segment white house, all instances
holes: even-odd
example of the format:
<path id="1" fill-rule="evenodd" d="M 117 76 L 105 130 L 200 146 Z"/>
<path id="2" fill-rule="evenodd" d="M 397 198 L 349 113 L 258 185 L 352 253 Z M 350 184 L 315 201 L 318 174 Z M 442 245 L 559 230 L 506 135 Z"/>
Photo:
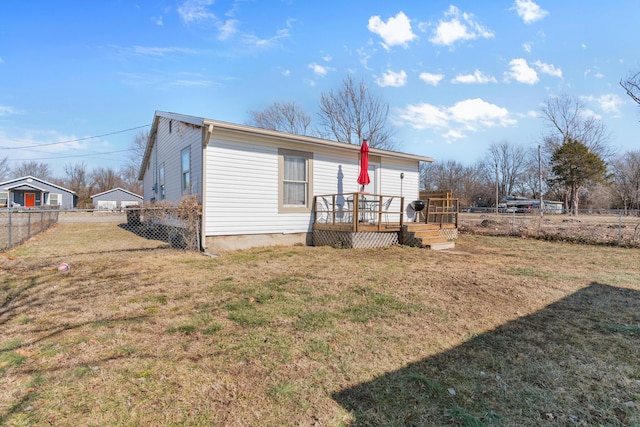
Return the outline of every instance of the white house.
<path id="1" fill-rule="evenodd" d="M 144 202 L 165 201 L 177 203 L 185 196 L 196 195 L 202 204 L 202 244 L 204 249 L 220 250 L 277 244 L 309 243 L 313 220 L 313 195 L 354 193 L 360 190 L 358 183 L 360 146 L 306 136 L 296 135 L 168 112 L 156 112 L 154 118 L 139 177 L 143 182 Z M 369 193 L 404 196 L 406 205 L 419 197 L 419 162 L 433 162 L 432 158 L 372 148 L 369 154 L 369 174 L 372 182 L 364 189 Z M 414 215 L 411 210 L 404 209 L 407 215 Z"/>

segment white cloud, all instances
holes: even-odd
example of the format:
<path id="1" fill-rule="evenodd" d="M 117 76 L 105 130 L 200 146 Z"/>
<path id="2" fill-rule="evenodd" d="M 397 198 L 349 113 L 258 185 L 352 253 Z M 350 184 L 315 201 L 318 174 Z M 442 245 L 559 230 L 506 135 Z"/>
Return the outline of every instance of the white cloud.
<path id="1" fill-rule="evenodd" d="M 518 15 L 523 19 L 524 23 L 530 24 L 541 19 L 545 17 L 549 12 L 540 8 L 540 6 L 531 0 L 516 0 L 512 9 L 516 10 Z"/>
<path id="2" fill-rule="evenodd" d="M 606 112 L 613 113 L 619 113 L 619 106 L 623 104 L 622 99 L 618 95 L 614 94 L 605 94 L 596 99 L 599 103 L 601 108 Z"/>
<path id="3" fill-rule="evenodd" d="M 369 31 L 379 35 L 383 40 L 383 45 L 386 49 L 398 45 L 407 48 L 409 42 L 417 38 L 411 28 L 411 24 L 409 18 L 401 11 L 394 17 L 390 17 L 386 23 L 378 16 L 373 16 L 369 19 L 368 26 Z"/>
<path id="4" fill-rule="evenodd" d="M 178 13 L 186 24 L 195 21 L 207 20 L 216 18 L 214 14 L 208 11 L 206 7 L 214 3 L 214 0 L 187 0 L 177 9 Z"/>
<path id="5" fill-rule="evenodd" d="M 393 71 L 389 70 L 389 71 L 383 74 L 383 76 L 377 79 L 376 82 L 379 86 L 384 87 L 389 87 L 387 86 L 396 87 L 401 87 L 407 84 L 407 73 L 403 70 L 397 73 Z"/>
<path id="6" fill-rule="evenodd" d="M 463 13 L 455 6 L 450 6 L 444 16 L 451 18 L 446 21 L 440 20 L 433 37 L 428 40 L 437 45 L 451 46 L 460 40 L 471 40 L 479 37 L 486 38 L 493 38 L 495 34 L 475 21 L 473 14 Z"/>
<path id="7" fill-rule="evenodd" d="M 324 66 L 314 63 L 308 64 L 308 68 L 312 69 L 315 74 L 321 76 L 325 76 L 328 72 L 328 68 Z"/>
<path id="8" fill-rule="evenodd" d="M 10 115 L 19 114 L 19 112 L 15 109 L 13 107 L 0 105 L 0 116 L 6 116 Z"/>
<path id="9" fill-rule="evenodd" d="M 560 78 L 562 78 L 562 70 L 558 68 L 556 68 L 553 64 L 549 64 L 543 63 L 542 62 L 538 60 L 533 63 L 538 69 L 541 73 Z"/>
<path id="10" fill-rule="evenodd" d="M 522 44 L 524 50 L 528 53 L 530 53 L 532 51 L 533 43 L 531 42 L 526 42 Z"/>
<path id="11" fill-rule="evenodd" d="M 288 69 L 284 70 L 283 70 L 281 74 L 286 77 L 289 77 L 291 75 L 291 71 Z"/>
<path id="12" fill-rule="evenodd" d="M 151 18 L 152 22 L 159 26 L 163 26 L 163 17 L 162 15 L 158 17 L 155 17 L 155 16 Z M 0 61 L 1 63 L 1 59 Z"/>
<path id="13" fill-rule="evenodd" d="M 595 77 L 599 79 L 600 79 L 604 78 L 604 74 L 600 73 L 602 72 L 598 72 L 593 76 Z"/>
<path id="14" fill-rule="evenodd" d="M 424 82 L 433 86 L 437 86 L 442 79 L 444 78 L 444 74 L 435 74 L 424 72 L 419 75 L 420 79 L 424 81 Z"/>
<path id="15" fill-rule="evenodd" d="M 239 23 L 239 21 L 231 19 L 218 26 L 219 31 L 218 38 L 220 40 L 226 40 L 230 38 L 238 32 L 237 28 Z"/>
<path id="16" fill-rule="evenodd" d="M 598 104 L 599 108 L 605 112 L 613 114 L 620 114 L 619 106 L 624 103 L 622 99 L 616 94 L 606 94 L 599 97 L 587 96 L 581 97 L 584 101 L 589 102 L 594 102 Z M 601 117 L 591 110 L 587 110 L 590 115 L 600 119 Z"/>
<path id="17" fill-rule="evenodd" d="M 407 105 L 400 115 L 400 118 L 416 129 L 420 130 L 430 128 L 444 128 L 448 126 L 449 118 L 446 108 L 439 107 L 426 103 L 421 103 L 414 105 Z"/>
<path id="18" fill-rule="evenodd" d="M 522 58 L 517 58 L 510 61 L 509 65 L 511 69 L 505 73 L 505 79 L 508 83 L 508 81 L 515 80 L 521 83 L 533 85 L 539 81 L 539 79 L 536 71 L 528 65 L 526 60 Z"/>
<path id="19" fill-rule="evenodd" d="M 516 120 L 511 117 L 507 109 L 487 102 L 479 98 L 462 100 L 450 107 L 438 106 L 426 103 L 407 105 L 398 116 L 402 121 L 416 129 L 436 129 L 447 130 L 442 136 L 447 139 L 455 139 L 464 137 L 466 132 L 499 126 L 510 126 L 515 124 Z"/>
<path id="20" fill-rule="evenodd" d="M 271 37 L 266 39 L 262 39 L 254 35 L 247 34 L 242 36 L 242 40 L 245 44 L 253 46 L 259 48 L 267 48 L 271 47 L 277 43 L 280 39 L 287 38 L 291 35 L 288 29 L 282 29 L 277 31 L 275 35 Z"/>
<path id="21" fill-rule="evenodd" d="M 484 75 L 480 70 L 475 70 L 473 74 L 461 75 L 456 76 L 456 77 L 450 81 L 455 84 L 458 83 L 466 83 L 464 84 L 475 83 L 483 84 L 488 83 L 497 83 L 497 80 L 493 77 Z"/>
<path id="22" fill-rule="evenodd" d="M 143 46 L 133 46 L 132 49 L 133 53 L 140 55 L 152 56 L 159 57 L 163 57 L 169 54 L 175 53 L 182 54 L 196 54 L 199 52 L 197 50 L 184 48 L 172 47 L 165 47 Z"/>
<path id="23" fill-rule="evenodd" d="M 479 98 L 475 98 L 458 102 L 448 109 L 450 113 L 453 121 L 467 125 L 471 129 L 475 129 L 478 124 L 484 127 L 504 126 L 514 124 L 516 120 L 510 119 L 508 110 L 502 107 L 487 102 Z"/>

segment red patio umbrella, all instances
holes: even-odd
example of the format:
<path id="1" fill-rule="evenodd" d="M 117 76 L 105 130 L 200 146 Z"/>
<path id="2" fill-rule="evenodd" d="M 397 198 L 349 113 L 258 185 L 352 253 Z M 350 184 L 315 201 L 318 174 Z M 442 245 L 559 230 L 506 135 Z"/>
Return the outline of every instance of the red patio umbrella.
<path id="1" fill-rule="evenodd" d="M 362 186 L 360 191 L 364 191 L 364 186 L 370 184 L 370 178 L 368 172 L 369 152 L 369 148 L 366 140 L 363 140 L 360 150 L 361 155 L 360 158 L 360 173 L 357 182 Z"/>

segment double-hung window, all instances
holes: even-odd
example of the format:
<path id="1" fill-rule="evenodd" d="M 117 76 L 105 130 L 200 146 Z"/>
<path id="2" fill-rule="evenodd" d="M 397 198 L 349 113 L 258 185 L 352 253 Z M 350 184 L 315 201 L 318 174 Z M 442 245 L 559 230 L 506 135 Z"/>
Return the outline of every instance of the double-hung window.
<path id="1" fill-rule="evenodd" d="M 279 151 L 280 181 L 280 211 L 309 211 L 310 207 L 310 200 L 312 196 L 312 154 L 310 153 L 281 149 Z"/>
<path id="2" fill-rule="evenodd" d="M 53 193 L 49 193 L 48 198 L 48 205 L 53 206 L 59 206 L 61 203 L 61 194 Z"/>
<path id="3" fill-rule="evenodd" d="M 0 192 L 0 207 L 8 207 L 8 197 L 9 193 L 7 192 Z"/>
<path id="4" fill-rule="evenodd" d="M 190 194 L 191 184 L 191 176 L 190 171 L 191 165 L 190 146 L 181 151 L 181 176 L 182 194 Z"/>

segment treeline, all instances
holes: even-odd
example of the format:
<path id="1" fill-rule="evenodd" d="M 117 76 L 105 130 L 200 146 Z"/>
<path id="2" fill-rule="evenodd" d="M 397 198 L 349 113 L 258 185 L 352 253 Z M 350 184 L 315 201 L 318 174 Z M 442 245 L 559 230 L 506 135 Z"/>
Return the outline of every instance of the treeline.
<path id="1" fill-rule="evenodd" d="M 511 195 L 539 199 L 541 190 L 544 199 L 563 202 L 566 210 L 571 208 L 571 187 L 557 177 L 558 167 L 555 171 L 551 157 L 540 148 L 526 149 L 508 142 L 492 144 L 484 157 L 472 165 L 466 165 L 454 160 L 421 165 L 421 186 L 426 190 L 451 190 L 462 206 L 494 207 L 503 197 Z M 614 155 L 605 165 L 605 169 L 601 176 L 586 181 L 577 188 L 577 196 L 580 201 L 580 208 L 589 209 L 611 209 L 636 210 L 640 209 L 640 151 L 629 151 L 624 153 Z"/>

